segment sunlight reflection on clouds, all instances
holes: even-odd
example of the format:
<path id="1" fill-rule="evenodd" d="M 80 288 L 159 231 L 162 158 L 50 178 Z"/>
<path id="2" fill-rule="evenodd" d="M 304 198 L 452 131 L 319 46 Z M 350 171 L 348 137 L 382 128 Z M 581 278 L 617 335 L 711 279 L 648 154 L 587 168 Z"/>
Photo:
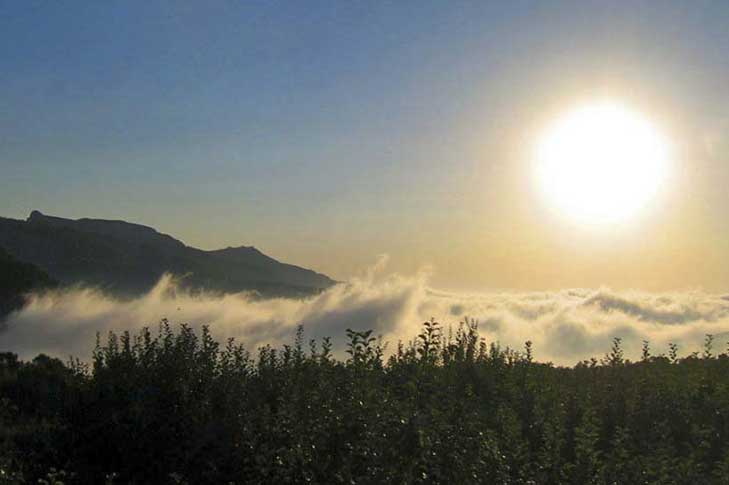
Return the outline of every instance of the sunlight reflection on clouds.
<path id="1" fill-rule="evenodd" d="M 86 360 L 90 355 L 98 331 L 102 337 L 109 331 L 137 330 L 145 326 L 155 328 L 163 317 L 174 324 L 187 323 L 196 328 L 208 324 L 214 336 L 222 340 L 233 337 L 242 342 L 251 350 L 266 343 L 277 345 L 291 342 L 297 325 L 304 324 L 306 339 L 331 336 L 340 349 L 347 328 L 372 329 L 394 348 L 398 340 L 408 341 L 418 333 L 420 322 L 433 318 L 454 329 L 466 317 L 479 321 L 480 334 L 489 342 L 496 341 L 520 350 L 527 339 L 533 341 L 535 358 L 560 364 L 572 364 L 582 359 L 601 356 L 609 349 L 612 337 L 622 337 L 627 357 L 638 358 L 643 340 L 649 340 L 654 353 L 667 352 L 669 342 L 678 343 L 682 356 L 699 349 L 706 333 L 715 334 L 717 351 L 722 352 L 729 336 L 729 300 L 726 296 L 697 292 L 654 293 L 580 289 L 551 292 L 512 292 L 472 294 L 439 291 L 429 287 L 429 270 L 410 276 L 386 273 L 384 260 L 362 276 L 338 285 L 319 295 L 302 300 L 282 299 L 258 300 L 247 294 L 220 295 L 187 293 L 177 287 L 174 278 L 166 276 L 145 296 L 130 300 L 117 300 L 91 289 L 74 289 L 34 296 L 27 307 L 9 318 L 5 329 L 0 332 L 0 350 L 17 352 L 25 359 L 42 352 L 59 357 L 76 356 Z"/>

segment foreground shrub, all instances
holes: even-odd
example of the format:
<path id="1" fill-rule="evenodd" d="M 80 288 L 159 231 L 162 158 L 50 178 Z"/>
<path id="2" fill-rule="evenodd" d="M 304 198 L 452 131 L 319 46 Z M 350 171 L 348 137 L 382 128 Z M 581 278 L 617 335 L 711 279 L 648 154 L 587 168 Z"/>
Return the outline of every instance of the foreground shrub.
<path id="1" fill-rule="evenodd" d="M 670 356 L 651 356 L 647 343 L 640 362 L 625 361 L 618 338 L 606 357 L 565 368 L 533 361 L 530 341 L 520 352 L 481 340 L 476 324 L 466 321 L 450 333 L 435 322 L 426 322 L 420 335 L 411 344 L 399 344 L 386 359 L 384 345 L 368 331 L 347 331 L 349 342 L 344 359 L 334 358 L 329 340 L 305 344 L 301 329 L 292 345 L 278 349 L 263 347 L 254 355 L 232 340 L 220 346 L 204 328 L 199 335 L 184 325 L 175 330 L 164 320 L 156 333 L 145 329 L 137 335 L 112 333 L 96 347 L 90 367 L 40 356 L 31 362 L 21 362 L 12 354 L 0 354 L 0 483 L 37 483 L 37 479 L 68 483 L 507 483 L 522 484 L 727 483 L 729 460 L 729 356 L 712 352 L 713 339 L 708 338 L 705 353 L 680 359 L 674 347 Z"/>

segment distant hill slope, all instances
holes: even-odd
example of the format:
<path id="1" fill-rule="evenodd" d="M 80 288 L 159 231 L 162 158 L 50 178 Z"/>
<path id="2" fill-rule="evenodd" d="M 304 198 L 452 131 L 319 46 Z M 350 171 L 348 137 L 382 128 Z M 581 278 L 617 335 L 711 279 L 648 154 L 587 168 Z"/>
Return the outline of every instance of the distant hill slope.
<path id="1" fill-rule="evenodd" d="M 180 241 L 146 226 L 120 221 L 89 219 L 73 220 L 48 216 L 34 210 L 26 221 L 4 218 L 0 218 L 0 245 L 19 260 L 35 264 L 63 284 L 86 284 L 96 286 L 119 296 L 135 296 L 148 291 L 166 271 L 183 277 L 183 285 L 194 290 L 202 289 L 222 292 L 257 291 L 263 296 L 303 296 L 319 292 L 335 283 L 332 279 L 310 270 L 279 262 L 250 247 L 229 248 L 215 251 L 205 251 L 187 246 Z"/>
<path id="2" fill-rule="evenodd" d="M 0 321 L 5 316 L 11 312 L 19 309 L 24 305 L 26 294 L 34 290 L 50 288 L 57 284 L 48 274 L 33 264 L 20 262 L 11 256 L 0 247 Z"/>

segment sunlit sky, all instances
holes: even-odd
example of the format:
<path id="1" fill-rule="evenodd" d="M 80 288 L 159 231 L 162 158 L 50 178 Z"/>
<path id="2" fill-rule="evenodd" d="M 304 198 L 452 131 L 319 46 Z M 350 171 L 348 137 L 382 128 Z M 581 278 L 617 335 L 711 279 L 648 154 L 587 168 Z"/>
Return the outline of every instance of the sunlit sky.
<path id="1" fill-rule="evenodd" d="M 274 257 L 346 279 L 388 253 L 392 270 L 408 273 L 430 266 L 435 286 L 457 289 L 551 289 L 608 285 L 614 288 L 728 290 L 729 278 L 729 1 L 695 1 L 323 2 L 41 2 L 0 0 L 0 216 L 24 218 L 34 209 L 59 216 L 122 219 L 149 225 L 202 249 L 252 244 Z M 671 143 L 671 170 L 653 204 L 619 223 L 596 226 L 565 217 L 535 187 L 533 154 L 540 135 L 572 108 L 607 99 L 640 114 Z"/>

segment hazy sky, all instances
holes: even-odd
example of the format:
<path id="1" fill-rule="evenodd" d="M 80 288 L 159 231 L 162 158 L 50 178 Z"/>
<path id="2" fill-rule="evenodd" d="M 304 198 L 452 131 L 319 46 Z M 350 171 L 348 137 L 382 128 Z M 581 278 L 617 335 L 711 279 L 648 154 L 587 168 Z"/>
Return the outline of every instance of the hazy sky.
<path id="1" fill-rule="evenodd" d="M 345 279 L 386 252 L 394 269 L 407 273 L 431 264 L 436 286 L 473 289 L 495 288 L 550 289 L 607 285 L 617 288 L 727 290 L 729 280 L 729 1 L 676 1 L 340 2 L 209 1 L 205 2 L 41 2 L 0 0 L 0 215 L 25 219 L 32 208 L 60 216 L 122 219 L 147 224 L 203 249 L 253 244 L 270 255 Z M 672 141 L 672 171 L 659 201 L 641 216 L 611 227 L 585 228 L 555 214 L 534 188 L 531 160 L 534 142 L 552 119 L 576 105 L 607 97 L 638 110 Z"/>

